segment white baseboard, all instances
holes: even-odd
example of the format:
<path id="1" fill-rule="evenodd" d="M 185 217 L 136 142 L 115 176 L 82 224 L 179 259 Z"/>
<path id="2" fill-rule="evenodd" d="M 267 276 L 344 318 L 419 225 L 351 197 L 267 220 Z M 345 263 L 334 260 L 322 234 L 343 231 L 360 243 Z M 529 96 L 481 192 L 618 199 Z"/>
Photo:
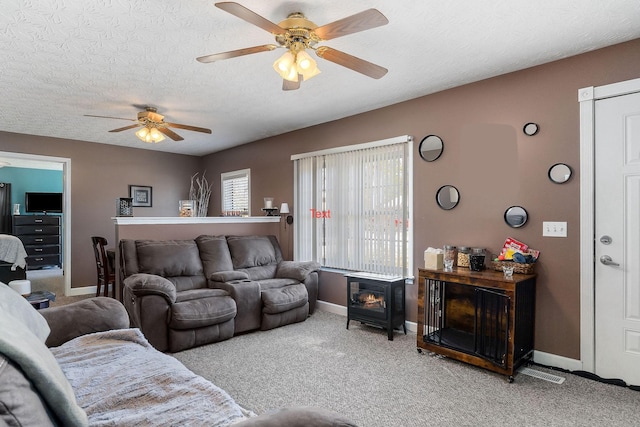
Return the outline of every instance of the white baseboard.
<path id="1" fill-rule="evenodd" d="M 583 370 L 583 366 L 582 361 L 561 356 L 540 351 L 534 350 L 533 361 L 541 365 L 553 367 L 571 371 L 576 371 Z M 317 303 L 317 309 L 347 317 L 347 307 L 319 300 Z M 417 333 L 417 323 L 406 321 L 407 331 Z"/>
<path id="2" fill-rule="evenodd" d="M 317 300 L 317 309 L 346 317 L 347 315 L 347 307 L 323 301 Z M 413 322 L 405 321 L 405 325 L 407 329 L 407 332 L 411 332 L 416 333 L 417 331 L 417 323 Z"/>
<path id="3" fill-rule="evenodd" d="M 317 309 L 328 312 L 347 317 L 347 307 L 323 301 L 317 300 Z"/>
<path id="4" fill-rule="evenodd" d="M 570 371 L 578 371 L 583 370 L 583 365 L 582 361 L 540 351 L 534 350 L 533 361 L 541 365 L 553 367 L 562 369 Z"/>
<path id="5" fill-rule="evenodd" d="M 81 287 L 71 288 L 66 295 L 67 296 L 74 296 L 87 295 L 91 294 L 95 295 L 97 289 L 96 286 L 87 286 L 85 287 Z"/>

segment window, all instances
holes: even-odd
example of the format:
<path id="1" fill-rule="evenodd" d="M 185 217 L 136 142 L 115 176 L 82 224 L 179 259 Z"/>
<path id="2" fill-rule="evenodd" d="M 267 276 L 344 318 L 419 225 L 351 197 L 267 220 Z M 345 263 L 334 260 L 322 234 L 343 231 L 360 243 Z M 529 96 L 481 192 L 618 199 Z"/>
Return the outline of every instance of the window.
<path id="1" fill-rule="evenodd" d="M 236 171 L 224 173 L 221 174 L 221 189 L 222 211 L 223 215 L 228 216 L 246 216 L 250 215 L 250 168 Z"/>
<path id="2" fill-rule="evenodd" d="M 409 277 L 412 271 L 411 192 L 412 139 L 408 135 L 387 140 L 292 156 L 295 176 L 294 191 L 294 208 L 298 218 L 294 226 L 294 238 L 295 260 L 315 260 L 321 263 L 324 267 L 389 275 Z"/>

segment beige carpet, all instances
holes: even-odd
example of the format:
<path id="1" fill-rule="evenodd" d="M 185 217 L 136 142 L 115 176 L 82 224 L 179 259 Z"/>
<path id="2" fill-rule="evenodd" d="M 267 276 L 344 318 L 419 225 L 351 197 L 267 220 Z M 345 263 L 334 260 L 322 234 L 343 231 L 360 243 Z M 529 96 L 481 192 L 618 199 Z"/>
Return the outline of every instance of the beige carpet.
<path id="1" fill-rule="evenodd" d="M 504 376 L 446 358 L 416 351 L 415 334 L 405 335 L 396 331 L 394 341 L 388 341 L 386 332 L 352 321 L 348 331 L 345 317 L 319 311 L 304 322 L 264 332 L 256 331 L 221 342 L 184 351 L 173 355 L 191 369 L 227 391 L 242 405 L 260 414 L 284 406 L 318 406 L 335 410 L 349 417 L 360 426 L 498 426 L 638 426 L 640 393 L 626 388 L 606 384 L 570 374 L 533 366 L 534 369 L 566 377 L 562 385 L 519 374 L 511 385 Z"/>

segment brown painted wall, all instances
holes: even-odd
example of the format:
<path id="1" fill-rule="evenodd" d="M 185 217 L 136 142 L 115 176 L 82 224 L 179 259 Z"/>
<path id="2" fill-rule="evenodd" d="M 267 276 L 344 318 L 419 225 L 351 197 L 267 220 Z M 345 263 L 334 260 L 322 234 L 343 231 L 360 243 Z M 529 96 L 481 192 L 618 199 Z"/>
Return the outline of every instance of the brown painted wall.
<path id="1" fill-rule="evenodd" d="M 292 205 L 293 193 L 292 154 L 383 139 L 406 134 L 414 136 L 414 259 L 416 270 L 423 262 L 423 252 L 426 247 L 448 244 L 479 246 L 498 252 L 507 236 L 517 238 L 542 251 L 538 272 L 536 335 L 536 349 L 579 360 L 579 109 L 577 94 L 578 88 L 602 85 L 640 77 L 640 39 L 623 44 L 441 92 L 355 116 L 274 137 L 213 154 L 205 158 L 204 168 L 210 176 L 236 169 L 251 168 L 253 210 L 262 207 L 262 197 L 273 196 L 278 204 L 285 201 Z M 319 299 L 342 305 L 346 302 L 345 280 L 340 274 L 322 273 Z M 427 134 L 436 134 L 444 139 L 445 153 L 435 163 L 426 163 L 417 155 L 418 143 Z M 459 188 L 461 195 L 460 205 L 451 211 L 440 210 L 435 202 L 435 192 L 443 184 L 452 184 Z M 511 229 L 503 221 L 504 210 L 513 205 L 521 205 L 529 211 L 529 222 L 520 229 Z M 565 162 L 574 169 L 574 177 L 564 185 L 552 184 L 547 177 L 548 168 L 556 162 Z M 542 237 L 542 221 L 568 221 L 568 238 Z M 415 321 L 417 313 L 417 286 L 409 285 L 407 291 L 408 320 Z M 529 121 L 537 122 L 542 130 L 533 137 L 524 136 L 521 129 Z M 213 195 L 212 206 L 220 205 L 219 190 Z"/>
<path id="2" fill-rule="evenodd" d="M 45 155 L 71 159 L 71 182 L 72 220 L 71 227 L 72 287 L 96 285 L 96 271 L 90 236 L 101 235 L 107 238 L 110 247 L 115 245 L 115 227 L 111 218 L 115 216 L 116 198 L 128 196 L 128 184 L 152 186 L 152 208 L 135 207 L 134 216 L 178 216 L 178 200 L 187 198 L 192 174 L 200 171 L 201 159 L 197 157 L 156 152 L 145 150 L 61 139 L 0 132 L 0 151 Z"/>

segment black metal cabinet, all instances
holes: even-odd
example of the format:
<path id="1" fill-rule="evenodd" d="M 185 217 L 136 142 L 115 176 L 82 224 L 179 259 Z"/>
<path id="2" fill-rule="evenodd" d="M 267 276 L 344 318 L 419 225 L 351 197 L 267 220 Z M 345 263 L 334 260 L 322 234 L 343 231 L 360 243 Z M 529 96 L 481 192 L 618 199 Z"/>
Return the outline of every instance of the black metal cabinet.
<path id="1" fill-rule="evenodd" d="M 393 330 L 401 327 L 406 335 L 405 312 L 405 279 L 401 277 L 393 277 L 364 273 L 353 273 L 345 275 L 347 279 L 347 330 L 350 320 L 357 320 L 367 324 L 383 327 L 387 330 L 389 340 L 393 340 Z"/>
<path id="2" fill-rule="evenodd" d="M 417 351 L 424 349 L 508 375 L 511 382 L 516 369 L 532 357 L 534 342 L 535 288 L 535 275 L 514 274 L 513 279 L 504 279 L 502 272 L 490 271 L 475 272 L 460 268 L 456 271 L 446 272 L 439 270 L 419 270 Z"/>
<path id="3" fill-rule="evenodd" d="M 50 266 L 62 266 L 62 262 L 61 251 L 62 247 L 61 232 L 61 215 L 17 215 L 13 217 L 13 233 L 22 241 L 27 253 L 27 269 L 30 270 Z"/>

